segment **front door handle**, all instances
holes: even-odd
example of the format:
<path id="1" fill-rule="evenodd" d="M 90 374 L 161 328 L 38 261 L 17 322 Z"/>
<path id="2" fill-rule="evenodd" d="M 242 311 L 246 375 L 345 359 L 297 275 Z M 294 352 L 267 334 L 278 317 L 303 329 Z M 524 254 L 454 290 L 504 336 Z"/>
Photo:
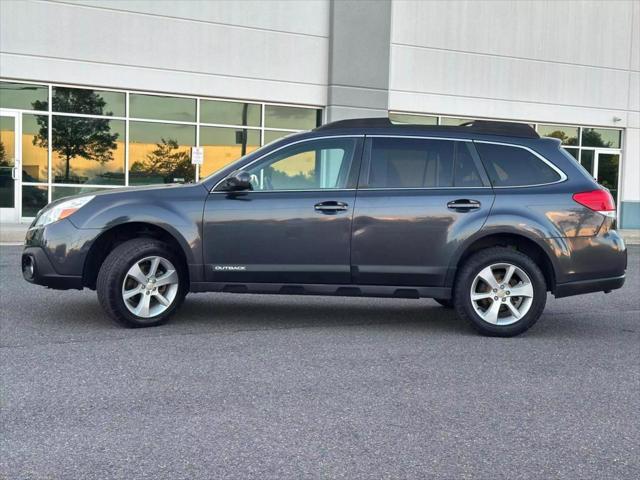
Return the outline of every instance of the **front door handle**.
<path id="1" fill-rule="evenodd" d="M 466 199 L 456 199 L 458 200 L 451 201 L 447 203 L 447 208 L 460 211 L 467 211 L 480 208 L 481 205 L 479 201 Z"/>
<path id="2" fill-rule="evenodd" d="M 319 212 L 324 213 L 336 213 L 342 211 L 346 211 L 348 208 L 348 204 L 346 203 L 335 201 L 326 201 L 324 202 L 318 203 L 314 205 L 314 209 Z"/>

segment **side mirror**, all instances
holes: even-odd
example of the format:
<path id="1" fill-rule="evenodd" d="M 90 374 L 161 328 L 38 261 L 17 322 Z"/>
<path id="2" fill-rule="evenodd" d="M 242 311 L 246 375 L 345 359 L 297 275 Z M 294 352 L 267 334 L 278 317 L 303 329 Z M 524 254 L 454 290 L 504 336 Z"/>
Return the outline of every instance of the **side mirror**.
<path id="1" fill-rule="evenodd" d="M 253 190 L 253 187 L 251 183 L 251 176 L 248 172 L 239 170 L 230 174 L 224 181 L 221 186 L 223 191 L 238 191 Z"/>

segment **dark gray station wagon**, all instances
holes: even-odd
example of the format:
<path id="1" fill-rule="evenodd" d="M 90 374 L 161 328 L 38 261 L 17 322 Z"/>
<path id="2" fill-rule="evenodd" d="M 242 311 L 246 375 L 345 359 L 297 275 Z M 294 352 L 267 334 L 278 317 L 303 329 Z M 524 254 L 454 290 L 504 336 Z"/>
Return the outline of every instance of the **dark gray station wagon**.
<path id="1" fill-rule="evenodd" d="M 217 292 L 373 296 L 412 298 L 432 297 L 445 307 L 452 307 L 483 334 L 511 337 L 528 329 L 542 315 L 548 291 L 558 297 L 617 289 L 624 284 L 627 257 L 624 243 L 614 229 L 616 215 L 613 197 L 552 139 L 541 139 L 528 125 L 477 121 L 461 127 L 393 125 L 385 118 L 339 121 L 267 145 L 196 184 L 118 190 L 55 201 L 40 212 L 28 232 L 21 264 L 27 281 L 59 289 L 96 289 L 100 303 L 112 318 L 130 327 L 159 325 L 177 310 L 188 292 Z"/>

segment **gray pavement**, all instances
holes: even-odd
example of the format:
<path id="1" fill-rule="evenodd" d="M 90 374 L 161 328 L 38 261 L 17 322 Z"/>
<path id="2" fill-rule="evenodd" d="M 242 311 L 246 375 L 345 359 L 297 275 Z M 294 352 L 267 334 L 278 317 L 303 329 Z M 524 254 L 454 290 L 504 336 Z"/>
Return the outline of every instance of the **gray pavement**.
<path id="1" fill-rule="evenodd" d="M 432 301 L 206 294 L 190 295 L 178 316 L 168 326 L 127 331 L 112 324 L 103 314 L 92 291 L 57 292 L 24 283 L 18 270 L 20 247 L 0 246 L 0 357 L 1 391 L 0 478 L 15 479 L 253 479 L 357 478 L 582 479 L 638 479 L 640 472 L 640 247 L 631 247 L 629 278 L 624 290 L 558 300 L 549 297 L 546 313 L 529 333 L 514 339 L 484 338 Z"/>

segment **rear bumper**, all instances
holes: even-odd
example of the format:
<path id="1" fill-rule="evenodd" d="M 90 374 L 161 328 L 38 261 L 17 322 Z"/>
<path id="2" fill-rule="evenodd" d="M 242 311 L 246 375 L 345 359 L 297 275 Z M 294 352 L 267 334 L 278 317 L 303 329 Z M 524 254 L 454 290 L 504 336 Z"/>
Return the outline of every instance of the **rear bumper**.
<path id="1" fill-rule="evenodd" d="M 55 289 L 83 289 L 82 276 L 62 275 L 57 273 L 44 250 L 40 247 L 27 247 L 23 250 L 21 265 L 23 276 L 28 282 L 44 286 Z"/>
<path id="2" fill-rule="evenodd" d="M 557 284 L 554 293 L 555 297 L 559 298 L 595 292 L 608 292 L 612 290 L 621 288 L 625 282 L 625 275 L 620 276 L 594 279 L 575 281 L 559 284 Z"/>

